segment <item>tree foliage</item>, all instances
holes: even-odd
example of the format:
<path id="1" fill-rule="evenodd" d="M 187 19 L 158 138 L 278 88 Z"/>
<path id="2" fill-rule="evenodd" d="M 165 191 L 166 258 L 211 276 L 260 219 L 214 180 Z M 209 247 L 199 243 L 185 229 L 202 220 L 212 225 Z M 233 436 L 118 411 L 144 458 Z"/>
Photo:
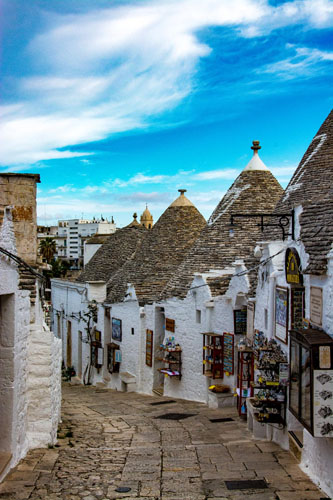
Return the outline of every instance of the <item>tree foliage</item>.
<path id="1" fill-rule="evenodd" d="M 42 240 L 41 239 L 39 246 L 40 253 L 42 257 L 46 260 L 47 263 L 51 263 L 52 259 L 53 259 L 56 252 L 56 241 L 52 238 L 46 238 Z"/>

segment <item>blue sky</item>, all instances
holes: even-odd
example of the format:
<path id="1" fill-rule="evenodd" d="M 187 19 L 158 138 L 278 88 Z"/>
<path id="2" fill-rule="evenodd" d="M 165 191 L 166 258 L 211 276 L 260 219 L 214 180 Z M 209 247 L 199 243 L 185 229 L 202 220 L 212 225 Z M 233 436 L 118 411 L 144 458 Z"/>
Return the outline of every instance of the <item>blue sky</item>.
<path id="1" fill-rule="evenodd" d="M 149 1 L 73 0 L 0 0 L 1 32 L 0 171 L 41 173 L 41 182 L 38 189 L 38 217 L 41 224 L 51 224 L 61 218 L 113 216 L 119 227 L 128 224 L 134 211 L 141 213 L 147 203 L 156 220 L 178 193 L 178 188 L 187 188 L 188 196 L 207 218 L 238 174 L 251 158 L 250 147 L 253 139 L 261 140 L 261 158 L 285 187 L 313 136 L 332 108 L 333 18 L 333 0 L 297 0 L 288 2 L 276 0 L 157 0 Z"/>

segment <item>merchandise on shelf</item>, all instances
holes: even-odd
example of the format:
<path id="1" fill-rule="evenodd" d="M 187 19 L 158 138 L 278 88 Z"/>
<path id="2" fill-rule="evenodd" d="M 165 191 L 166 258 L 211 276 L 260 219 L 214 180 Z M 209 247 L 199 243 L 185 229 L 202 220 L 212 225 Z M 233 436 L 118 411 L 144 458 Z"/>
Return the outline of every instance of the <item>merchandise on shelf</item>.
<path id="1" fill-rule="evenodd" d="M 165 343 L 160 345 L 160 350 L 163 351 L 163 356 L 158 360 L 164 362 L 164 367 L 160 368 L 159 367 L 159 371 L 167 376 L 172 377 L 178 377 L 179 381 L 181 378 L 181 368 L 182 364 L 181 355 L 182 351 L 180 345 L 176 342 L 174 337 L 169 337 L 165 339 Z"/>

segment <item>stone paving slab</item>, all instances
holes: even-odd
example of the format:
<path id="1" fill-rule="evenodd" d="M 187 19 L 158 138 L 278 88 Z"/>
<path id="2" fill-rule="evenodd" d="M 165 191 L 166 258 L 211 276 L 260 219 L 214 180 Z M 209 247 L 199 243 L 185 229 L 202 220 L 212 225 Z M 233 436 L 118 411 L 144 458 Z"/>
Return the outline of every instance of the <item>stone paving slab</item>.
<path id="1" fill-rule="evenodd" d="M 165 398 L 113 391 L 65 384 L 63 390 L 63 402 L 62 421 L 58 434 L 58 443 L 55 448 L 34 450 L 11 472 L 0 486 L 0 500 L 134 500 L 138 498 L 142 500 L 318 500 L 326 497 L 299 468 L 294 457 L 274 443 L 254 440 L 234 409 L 208 409 L 204 404 L 174 399 L 173 405 L 151 406 L 153 402 L 167 400 Z M 225 480 L 264 479 L 269 488 L 258 490 L 227 490 Z M 154 418 L 169 412 L 192 414 L 196 415 L 179 421 Z M 213 423 L 209 419 L 231 417 L 234 421 Z M 115 492 L 120 485 L 131 488 L 129 492 L 123 493 Z"/>

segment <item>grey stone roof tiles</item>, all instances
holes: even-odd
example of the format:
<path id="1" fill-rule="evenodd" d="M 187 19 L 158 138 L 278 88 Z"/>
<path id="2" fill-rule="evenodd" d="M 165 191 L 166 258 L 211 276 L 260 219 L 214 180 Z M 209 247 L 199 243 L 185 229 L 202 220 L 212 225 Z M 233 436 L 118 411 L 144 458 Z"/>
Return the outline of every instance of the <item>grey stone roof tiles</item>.
<path id="1" fill-rule="evenodd" d="M 298 166 L 283 195 L 277 204 L 276 211 L 283 211 L 304 203 L 305 202 L 312 202 L 322 199 L 331 188 L 333 176 L 333 109 L 313 139 Z"/>
<path id="2" fill-rule="evenodd" d="M 328 197 L 319 202 L 311 203 L 304 206 L 300 217 L 301 231 L 300 236 L 306 251 L 309 255 L 309 262 L 307 266 L 303 271 L 307 274 L 320 275 L 326 273 L 327 267 L 327 253 L 331 250 L 333 239 L 333 199 Z"/>
<path id="3" fill-rule="evenodd" d="M 310 257 L 306 272 L 312 274 L 322 274 L 326 272 L 327 261 L 326 256 L 333 240 L 332 236 L 333 213 L 332 209 L 333 165 L 333 111 L 331 111 L 307 149 L 283 195 L 277 204 L 274 213 L 281 213 L 288 212 L 294 207 L 302 205 L 303 211 L 300 218 L 301 230 L 301 238 Z M 281 238 L 281 232 L 273 229 L 268 236 L 266 232 L 264 240 L 277 239 Z"/>
<path id="4" fill-rule="evenodd" d="M 148 231 L 143 227 L 138 224 L 128 226 L 118 230 L 109 236 L 107 240 L 97 251 L 88 263 L 83 271 L 78 277 L 76 281 L 82 282 L 91 281 L 108 281 L 111 275 L 124 265 L 125 262 L 132 257 Z"/>
<path id="5" fill-rule="evenodd" d="M 127 261 L 124 266 L 109 278 L 107 302 L 114 303 L 123 301 L 128 283 L 134 284 L 139 304 L 151 303 L 158 299 L 162 290 L 192 246 L 205 225 L 206 221 L 194 205 L 189 202 L 184 203 L 180 196 L 177 203 L 168 207 L 157 222 L 144 238 L 133 259 Z"/>
<path id="6" fill-rule="evenodd" d="M 200 236 L 163 291 L 161 297 L 165 299 L 174 296 L 184 299 L 196 272 L 205 273 L 212 269 L 222 269 L 231 266 L 236 259 L 244 259 L 247 267 L 253 267 L 257 262 L 253 255 L 253 251 L 256 241 L 261 237 L 257 226 L 258 220 L 252 219 L 240 219 L 235 221 L 238 225 L 233 237 L 229 236 L 230 213 L 245 213 L 268 212 L 272 211 L 283 190 L 271 172 L 267 170 L 245 170 L 240 174 L 214 211 Z M 213 295 L 219 295 L 225 292 L 229 283 L 230 277 L 223 277 L 214 279 L 209 277 L 208 281 Z M 251 278 L 252 289 L 255 285 L 256 273 L 252 273 Z"/>

